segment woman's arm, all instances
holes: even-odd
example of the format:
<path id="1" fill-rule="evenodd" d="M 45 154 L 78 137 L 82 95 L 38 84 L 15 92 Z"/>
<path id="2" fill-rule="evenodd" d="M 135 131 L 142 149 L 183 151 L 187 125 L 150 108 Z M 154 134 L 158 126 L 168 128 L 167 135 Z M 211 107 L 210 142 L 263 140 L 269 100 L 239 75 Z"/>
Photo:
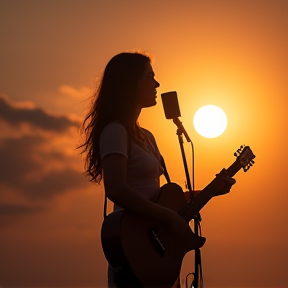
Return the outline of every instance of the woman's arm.
<path id="1" fill-rule="evenodd" d="M 146 199 L 128 186 L 126 182 L 127 160 L 125 156 L 117 153 L 109 154 L 102 159 L 103 177 L 106 195 L 110 200 L 123 208 L 149 218 L 157 220 L 168 225 L 177 233 L 183 233 L 188 227 L 187 223 L 175 211 L 152 202 Z"/>

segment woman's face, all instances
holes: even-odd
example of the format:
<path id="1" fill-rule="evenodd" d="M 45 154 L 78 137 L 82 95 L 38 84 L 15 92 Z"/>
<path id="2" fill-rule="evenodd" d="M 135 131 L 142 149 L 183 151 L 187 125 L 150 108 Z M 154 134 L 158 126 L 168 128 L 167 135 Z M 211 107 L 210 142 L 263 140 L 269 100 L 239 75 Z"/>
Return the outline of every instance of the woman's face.
<path id="1" fill-rule="evenodd" d="M 137 98 L 140 108 L 150 107 L 156 105 L 157 92 L 156 89 L 161 85 L 154 79 L 155 75 L 154 72 L 150 63 L 148 61 L 147 63 L 144 72 L 142 76 L 139 80 L 137 88 Z"/>

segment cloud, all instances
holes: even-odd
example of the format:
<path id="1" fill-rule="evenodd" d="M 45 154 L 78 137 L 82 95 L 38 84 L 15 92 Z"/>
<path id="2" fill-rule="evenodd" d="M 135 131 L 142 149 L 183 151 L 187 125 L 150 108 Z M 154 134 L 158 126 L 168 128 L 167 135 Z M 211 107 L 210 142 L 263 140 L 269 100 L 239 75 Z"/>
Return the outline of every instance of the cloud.
<path id="1" fill-rule="evenodd" d="M 35 211 L 27 208 L 30 204 L 41 203 L 41 205 L 48 205 L 57 196 L 77 190 L 85 189 L 89 183 L 82 173 L 83 164 L 80 160 L 79 154 L 75 149 L 78 136 L 75 129 L 68 129 L 73 126 L 79 126 L 77 120 L 73 121 L 67 116 L 58 117 L 43 110 L 38 107 L 32 102 L 13 102 L 7 97 L 0 95 L 0 121 L 0 129 L 7 131 L 0 137 L 0 177 L 1 193 L 6 193 L 6 198 L 12 200 L 9 207 L 0 200 L 0 205 L 5 205 L 1 207 L 5 214 L 14 213 L 24 214 L 29 211 Z M 28 206 L 23 207 L 18 205 L 19 201 L 19 196 Z M 18 198 L 12 198 L 15 192 Z M 18 125 L 24 123 L 26 125 Z M 36 209 L 35 212 L 40 211 Z"/>
<path id="2" fill-rule="evenodd" d="M 41 200 L 50 199 L 56 196 L 67 192 L 74 189 L 84 188 L 89 182 L 79 171 L 70 166 L 72 156 L 67 155 L 63 152 L 51 150 L 47 151 L 43 148 L 50 140 L 39 135 L 34 136 L 25 136 L 15 139 L 13 138 L 1 140 L 0 144 L 0 159 L 1 157 L 0 168 L 1 172 L 0 177 L 0 183 L 4 184 L 13 189 L 29 200 Z M 58 169 L 50 163 L 56 162 Z"/>
<path id="3" fill-rule="evenodd" d="M 52 198 L 57 195 L 62 194 L 75 189 L 83 188 L 88 185 L 88 181 L 78 172 L 74 170 L 70 169 L 66 169 L 61 171 L 52 171 L 48 173 L 43 176 L 39 180 L 27 181 L 23 181 L 21 184 L 21 190 L 24 195 L 31 200 L 46 199 Z"/>
<path id="4" fill-rule="evenodd" d="M 0 99 L 0 118 L 12 125 L 18 125 L 22 123 L 27 123 L 34 126 L 45 130 L 58 132 L 62 132 L 68 129 L 73 126 L 79 127 L 79 123 L 68 118 L 69 117 L 51 115 L 44 111 L 43 109 L 35 107 L 21 107 L 16 105 L 9 101 L 3 95 Z"/>
<path id="5" fill-rule="evenodd" d="M 0 228 L 1 230 L 5 227 L 9 226 L 14 223 L 16 222 L 24 216 L 32 215 L 38 213 L 45 211 L 47 209 L 43 206 L 39 206 L 39 205 L 35 206 L 12 203 L 0 203 Z"/>
<path id="6" fill-rule="evenodd" d="M 38 207 L 40 206 L 34 207 L 25 205 L 13 204 L 8 204 L 4 203 L 6 204 L 0 204 L 0 216 L 19 216 L 23 215 L 32 214 L 36 212 L 42 211 L 45 209 L 42 207 Z"/>
<path id="7" fill-rule="evenodd" d="M 58 89 L 58 91 L 62 94 L 67 95 L 74 98 L 80 98 L 84 99 L 86 96 L 91 94 L 90 88 L 89 90 L 88 87 L 81 87 L 78 89 L 75 88 L 71 86 L 67 85 L 61 85 Z"/>
<path id="8" fill-rule="evenodd" d="M 1 171 L 0 176 L 0 182 L 9 183 L 16 183 L 13 185 L 17 185 L 16 181 L 17 182 L 31 172 L 40 172 L 42 164 L 35 160 L 35 155 L 37 150 L 39 150 L 39 146 L 44 143 L 44 138 L 37 136 L 24 136 L 24 137 L 13 139 L 15 138 L 1 140 L 0 151 L 0 159 L 1 157 L 0 168 Z"/>

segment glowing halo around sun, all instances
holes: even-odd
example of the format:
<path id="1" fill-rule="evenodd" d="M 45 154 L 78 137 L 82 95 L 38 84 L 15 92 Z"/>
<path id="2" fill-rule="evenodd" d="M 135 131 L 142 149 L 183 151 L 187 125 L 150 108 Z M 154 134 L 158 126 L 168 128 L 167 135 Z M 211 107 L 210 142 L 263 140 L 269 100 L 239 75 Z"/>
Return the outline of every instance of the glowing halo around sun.
<path id="1" fill-rule="evenodd" d="M 196 131 L 202 136 L 208 138 L 214 138 L 220 136 L 225 130 L 227 126 L 227 118 L 225 112 L 220 108 L 214 105 L 206 105 L 197 110 L 197 111 L 194 116 L 193 120 L 193 124 Z"/>

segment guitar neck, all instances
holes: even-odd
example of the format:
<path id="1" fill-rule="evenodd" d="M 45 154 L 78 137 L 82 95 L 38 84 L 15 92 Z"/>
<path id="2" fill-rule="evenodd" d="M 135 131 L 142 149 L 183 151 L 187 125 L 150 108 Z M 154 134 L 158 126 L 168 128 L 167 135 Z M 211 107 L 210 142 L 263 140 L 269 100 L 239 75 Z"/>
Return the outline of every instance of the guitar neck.
<path id="1" fill-rule="evenodd" d="M 239 162 L 238 159 L 227 169 L 226 170 L 226 174 L 227 172 L 228 176 L 233 177 L 242 167 Z"/>
<path id="2" fill-rule="evenodd" d="M 216 179 L 214 179 L 192 200 L 181 210 L 179 212 L 180 216 L 181 216 L 188 222 L 193 219 L 196 214 L 204 207 L 215 194 L 214 194 L 217 189 L 219 189 L 218 185 L 220 185 L 214 181 Z M 242 166 L 240 165 L 239 161 L 236 160 L 226 171 L 229 176 L 232 177 L 240 170 Z"/>

